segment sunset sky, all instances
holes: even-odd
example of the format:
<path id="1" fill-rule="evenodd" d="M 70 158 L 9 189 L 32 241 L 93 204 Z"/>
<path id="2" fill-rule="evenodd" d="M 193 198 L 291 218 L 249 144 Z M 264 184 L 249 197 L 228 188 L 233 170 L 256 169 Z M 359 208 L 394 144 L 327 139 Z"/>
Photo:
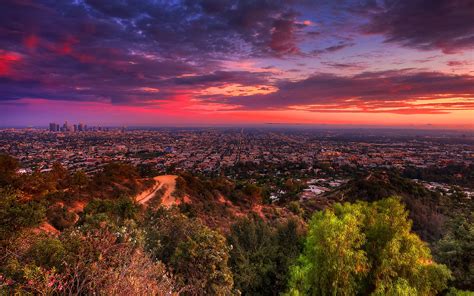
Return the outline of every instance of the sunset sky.
<path id="1" fill-rule="evenodd" d="M 45 126 L 50 122 L 82 122 L 101 125 L 160 126 L 240 125 L 274 123 L 423 127 L 430 126 L 474 129 L 474 0 L 286 0 L 177 0 L 65 1 L 3 0 L 0 9 L 0 126 Z"/>

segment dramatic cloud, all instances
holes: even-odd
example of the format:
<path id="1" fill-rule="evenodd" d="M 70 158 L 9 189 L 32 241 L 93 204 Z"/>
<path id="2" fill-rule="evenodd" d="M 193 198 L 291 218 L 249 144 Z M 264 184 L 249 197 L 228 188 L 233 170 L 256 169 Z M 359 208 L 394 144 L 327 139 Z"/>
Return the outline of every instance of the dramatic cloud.
<path id="1" fill-rule="evenodd" d="M 296 53 L 299 51 L 295 42 L 294 37 L 294 19 L 289 16 L 288 15 L 288 19 L 279 19 L 274 21 L 274 25 L 272 31 L 270 44 L 270 48 L 274 51 L 278 53 L 284 53 L 282 54 L 291 53 Z"/>
<path id="2" fill-rule="evenodd" d="M 371 15 L 371 21 L 367 28 L 367 32 L 372 33 L 385 34 L 387 42 L 395 42 L 404 46 L 425 49 L 440 49 L 446 53 L 453 53 L 462 50 L 474 50 L 474 1 L 470 0 L 411 0 L 407 1 L 393 0 L 385 0 L 379 10 Z"/>
<path id="3" fill-rule="evenodd" d="M 0 104 L 11 106 L 18 102 L 26 106 L 36 100 L 42 104 L 57 104 L 61 101 L 77 104 L 110 105 L 119 108 L 137 108 L 147 111 L 161 109 L 178 114 L 184 108 L 209 112 L 260 110 L 323 112 L 388 112 L 405 114 L 418 113 L 435 114 L 461 110 L 472 110 L 473 74 L 470 51 L 474 44 L 474 9 L 472 0 L 342 0 L 338 1 L 286 0 L 132 0 L 110 1 L 88 0 L 3 0 L 0 11 Z M 433 49 L 441 49 L 443 53 L 426 52 Z"/>
<path id="4" fill-rule="evenodd" d="M 434 108 L 438 113 L 456 109 L 461 110 L 471 110 L 474 103 L 474 77 L 466 75 L 461 76 L 430 72 L 415 72 L 408 70 L 399 71 L 369 72 L 351 76 L 338 76 L 331 74 L 318 74 L 303 80 L 294 82 L 282 82 L 277 85 L 279 91 L 266 95 L 238 97 L 230 98 L 226 100 L 229 104 L 240 106 L 244 109 L 283 109 L 290 108 L 310 111 L 345 112 L 360 112 L 425 113 L 427 106 L 419 105 L 421 101 L 430 101 L 430 114 Z M 447 105 L 445 99 L 456 99 Z M 437 101 L 444 104 L 436 105 Z"/>
<path id="5" fill-rule="evenodd" d="M 219 1 L 213 0 L 183 1 L 124 1 L 116 2 L 88 0 L 86 5 L 104 17 L 119 18 L 123 26 L 141 36 L 156 41 L 155 45 L 164 50 L 171 50 L 180 54 L 194 54 L 197 50 L 200 54 L 217 56 L 231 54 L 272 54 L 291 53 L 297 51 L 296 46 L 293 42 L 296 29 L 295 14 L 292 8 L 287 4 L 291 1 L 278 0 L 274 1 L 258 0 L 250 1 L 228 0 Z"/>
<path id="6" fill-rule="evenodd" d="M 267 75 L 260 70 L 258 74 L 245 71 L 225 71 L 218 60 L 243 56 L 270 56 L 297 53 L 294 33 L 307 25 L 296 26 L 296 15 L 286 1 L 216 1 L 212 0 L 192 1 L 65 1 L 59 2 L 6 0 L 0 13 L 0 35 L 3 48 L 0 52 L 0 75 L 5 77 L 1 82 L 3 91 L 0 100 L 11 100 L 25 97 L 67 100 L 107 101 L 117 104 L 144 104 L 172 98 L 176 92 L 183 93 L 183 87 L 207 87 L 225 84 L 253 85 L 265 83 Z M 141 91 L 148 88 L 160 89 L 160 92 Z"/>

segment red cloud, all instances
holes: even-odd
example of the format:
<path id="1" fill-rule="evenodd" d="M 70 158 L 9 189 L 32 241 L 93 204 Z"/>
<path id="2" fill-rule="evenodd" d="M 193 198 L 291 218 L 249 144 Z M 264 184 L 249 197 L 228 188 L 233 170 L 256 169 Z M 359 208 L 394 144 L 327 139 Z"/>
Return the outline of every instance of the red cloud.
<path id="1" fill-rule="evenodd" d="M 11 71 L 11 66 L 16 63 L 20 61 L 22 59 L 20 55 L 18 53 L 0 50 L 0 76 L 7 76 Z"/>
<path id="2" fill-rule="evenodd" d="M 26 47 L 31 50 L 34 49 L 36 49 L 39 43 L 39 38 L 35 35 L 30 35 L 25 38 L 24 38 L 23 42 Z"/>
<path id="3" fill-rule="evenodd" d="M 67 55 L 72 53 L 73 49 L 73 45 L 77 44 L 80 41 L 74 37 L 70 36 L 65 40 L 65 41 L 57 45 L 56 46 L 55 51 L 59 53 L 60 54 Z"/>

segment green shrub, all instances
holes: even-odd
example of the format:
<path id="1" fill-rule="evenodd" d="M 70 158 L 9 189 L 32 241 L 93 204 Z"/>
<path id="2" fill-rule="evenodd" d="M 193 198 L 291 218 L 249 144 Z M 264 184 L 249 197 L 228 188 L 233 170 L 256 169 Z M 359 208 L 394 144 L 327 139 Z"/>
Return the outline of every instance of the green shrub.
<path id="1" fill-rule="evenodd" d="M 15 234 L 19 230 L 24 228 L 38 226 L 45 218 L 45 214 L 46 210 L 44 205 L 42 203 L 34 201 L 20 201 L 19 196 L 15 191 L 0 189 L 0 239 L 4 239 Z"/>
<path id="2" fill-rule="evenodd" d="M 61 231 L 74 225 L 76 221 L 76 214 L 67 210 L 66 208 L 60 205 L 54 205 L 49 208 L 48 209 L 46 214 L 49 222 L 57 229 Z"/>

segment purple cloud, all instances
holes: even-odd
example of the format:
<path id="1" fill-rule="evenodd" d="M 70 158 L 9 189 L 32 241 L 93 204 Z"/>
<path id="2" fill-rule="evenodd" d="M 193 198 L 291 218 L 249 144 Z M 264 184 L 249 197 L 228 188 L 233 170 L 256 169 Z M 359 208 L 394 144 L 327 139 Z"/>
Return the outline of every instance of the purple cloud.
<path id="1" fill-rule="evenodd" d="M 400 44 L 407 47 L 419 48 L 424 50 L 433 49 L 440 49 L 445 53 L 452 53 L 464 50 L 469 50 L 474 48 L 474 1 L 470 0 L 412 0 L 408 1 L 390 0 L 385 0 L 378 10 L 370 15 L 370 22 L 364 30 L 368 33 L 384 34 L 386 42 L 391 42 Z"/>

